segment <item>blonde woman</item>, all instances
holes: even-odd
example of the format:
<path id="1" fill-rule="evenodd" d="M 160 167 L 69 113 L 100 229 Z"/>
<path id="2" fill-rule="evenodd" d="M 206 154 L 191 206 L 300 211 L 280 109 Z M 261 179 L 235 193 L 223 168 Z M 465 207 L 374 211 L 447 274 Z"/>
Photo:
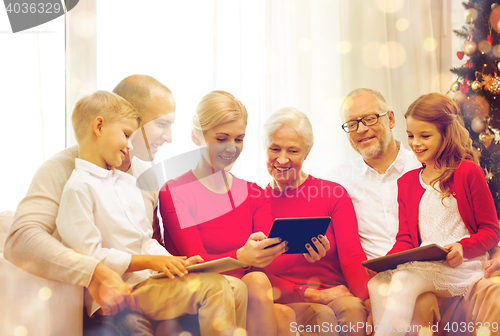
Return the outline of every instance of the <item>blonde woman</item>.
<path id="1" fill-rule="evenodd" d="M 160 193 L 160 208 L 165 230 L 165 245 L 173 254 L 192 255 L 199 255 L 206 261 L 229 256 L 244 262 L 250 269 L 242 268 L 226 273 L 231 276 L 241 278 L 248 288 L 248 300 L 247 327 L 248 335 L 292 335 L 289 324 L 295 320 L 295 314 L 289 307 L 272 303 L 271 285 L 265 273 L 253 269 L 266 267 L 278 256 L 287 250 L 286 242 L 280 242 L 278 238 L 267 238 L 272 219 L 269 203 L 262 190 L 257 184 L 248 182 L 236 177 L 229 172 L 243 149 L 248 114 L 241 102 L 225 91 L 213 91 L 203 97 L 198 106 L 193 121 L 192 141 L 200 147 L 201 157 L 195 169 L 167 183 Z M 303 258 L 302 255 L 280 256 L 280 267 L 293 264 L 297 258 Z M 310 247 L 309 259 L 318 259 L 326 253 L 324 247 L 318 242 L 318 254 Z M 275 247 L 265 248 L 278 243 Z"/>

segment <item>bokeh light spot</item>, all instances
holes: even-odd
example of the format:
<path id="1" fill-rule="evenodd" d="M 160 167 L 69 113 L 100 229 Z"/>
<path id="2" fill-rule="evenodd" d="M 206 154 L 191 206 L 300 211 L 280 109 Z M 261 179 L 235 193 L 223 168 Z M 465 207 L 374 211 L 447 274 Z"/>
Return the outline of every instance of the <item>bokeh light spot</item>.
<path id="1" fill-rule="evenodd" d="M 392 280 L 389 287 L 389 291 L 395 293 L 396 293 L 402 290 L 403 286 L 400 280 L 395 279 L 393 280 Z"/>
<path id="2" fill-rule="evenodd" d="M 493 273 L 493 274 L 490 278 L 490 280 L 494 283 L 500 283 L 500 278 L 499 274 Z"/>
<path id="3" fill-rule="evenodd" d="M 28 334 L 28 330 L 23 326 L 17 326 L 14 330 L 14 336 L 27 336 Z"/>
<path id="4" fill-rule="evenodd" d="M 52 294 L 52 292 L 50 288 L 47 287 L 43 287 L 39 290 L 38 295 L 39 299 L 45 301 L 49 300 L 51 298 Z"/>
<path id="5" fill-rule="evenodd" d="M 187 331 L 184 331 L 180 333 L 179 336 L 192 336 L 192 335 L 191 333 Z"/>
<path id="6" fill-rule="evenodd" d="M 247 336 L 247 331 L 245 329 L 241 328 L 238 328 L 234 331 L 233 336 Z"/>
<path id="7" fill-rule="evenodd" d="M 349 53 L 352 49 L 352 45 L 350 41 L 340 41 L 337 46 L 337 49 L 340 54 L 345 54 Z"/>
<path id="8" fill-rule="evenodd" d="M 495 57 L 500 57 L 500 43 L 499 45 L 495 45 L 492 49 L 492 52 Z"/>
<path id="9" fill-rule="evenodd" d="M 267 295 L 267 297 L 271 300 L 276 300 L 280 298 L 281 296 L 281 291 L 280 289 L 276 287 L 272 287 L 272 288 L 268 290 Z"/>
<path id="10" fill-rule="evenodd" d="M 489 328 L 488 327 L 478 326 L 476 329 L 476 336 L 490 336 L 491 334 L 491 332 Z"/>
<path id="11" fill-rule="evenodd" d="M 409 20 L 405 18 L 401 18 L 396 21 L 396 29 L 399 31 L 406 31 L 409 27 Z"/>
<path id="12" fill-rule="evenodd" d="M 436 39 L 432 37 L 429 37 L 424 40 L 424 49 L 428 51 L 434 51 L 437 47 L 438 44 Z"/>
<path id="13" fill-rule="evenodd" d="M 201 285 L 201 280 L 199 275 L 195 273 L 191 273 L 190 277 L 189 277 L 187 285 L 188 289 L 192 292 L 195 292 L 199 290 Z"/>
<path id="14" fill-rule="evenodd" d="M 383 306 L 384 308 L 389 310 L 394 308 L 395 307 L 395 303 L 394 299 L 388 297 L 383 300 Z"/>
<path id="15" fill-rule="evenodd" d="M 364 46 L 362 54 L 363 61 L 366 66 L 372 69 L 378 69 L 382 67 L 383 65 L 378 56 L 379 55 L 382 44 L 377 42 L 371 42 Z"/>
<path id="16" fill-rule="evenodd" d="M 222 331 L 223 330 L 227 327 L 227 322 L 220 318 L 215 318 L 213 322 L 213 328 L 218 331 Z"/>
<path id="17" fill-rule="evenodd" d="M 491 11 L 489 20 L 491 27 L 497 31 L 498 32 L 500 32 L 500 7 L 496 7 Z"/>
<path id="18" fill-rule="evenodd" d="M 390 288 L 389 284 L 384 284 L 386 283 L 379 285 L 378 291 L 380 295 L 384 296 L 388 296 L 390 293 Z"/>
<path id="19" fill-rule="evenodd" d="M 346 97 L 348 98 L 345 98 L 342 104 L 341 108 L 344 109 L 349 109 L 353 104 L 353 99 L 350 97 Z"/>
<path id="20" fill-rule="evenodd" d="M 482 40 L 478 45 L 478 48 L 481 53 L 487 53 L 491 51 L 492 47 L 490 43 L 486 40 Z"/>
<path id="21" fill-rule="evenodd" d="M 399 11 L 403 6 L 404 1 L 402 0 L 377 0 L 377 4 L 379 8 L 382 12 L 391 13 L 393 13 Z"/>
<path id="22" fill-rule="evenodd" d="M 428 328 L 430 327 L 421 327 L 423 328 L 419 331 L 418 336 L 432 336 L 433 334 L 433 332 Z"/>
<path id="23" fill-rule="evenodd" d="M 398 42 L 390 41 L 381 47 L 379 52 L 380 62 L 386 67 L 394 69 L 399 67 L 405 63 L 406 57 L 406 51 L 404 47 Z"/>
<path id="24" fill-rule="evenodd" d="M 470 23 L 477 19 L 478 15 L 477 11 L 473 8 L 468 8 L 470 9 L 465 10 L 464 14 L 466 22 Z"/>
<path id="25" fill-rule="evenodd" d="M 318 289 L 320 286 L 321 282 L 319 278 L 315 276 L 308 278 L 307 285 L 309 287 L 313 287 L 311 288 Z"/>

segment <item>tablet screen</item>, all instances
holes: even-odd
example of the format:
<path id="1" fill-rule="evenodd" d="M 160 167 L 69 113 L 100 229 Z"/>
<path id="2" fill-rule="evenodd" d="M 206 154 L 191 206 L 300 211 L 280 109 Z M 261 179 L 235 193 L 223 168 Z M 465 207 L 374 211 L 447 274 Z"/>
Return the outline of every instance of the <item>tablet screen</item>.
<path id="1" fill-rule="evenodd" d="M 305 246 L 308 242 L 316 251 L 316 249 L 311 239 L 320 235 L 325 235 L 326 231 L 331 220 L 331 217 L 306 217 L 302 218 L 278 218 L 274 220 L 273 224 L 268 236 L 270 238 L 280 237 L 284 241 L 288 241 L 288 251 L 284 254 L 289 254 L 308 253 L 308 252 Z M 274 246 L 273 244 L 267 248 Z"/>

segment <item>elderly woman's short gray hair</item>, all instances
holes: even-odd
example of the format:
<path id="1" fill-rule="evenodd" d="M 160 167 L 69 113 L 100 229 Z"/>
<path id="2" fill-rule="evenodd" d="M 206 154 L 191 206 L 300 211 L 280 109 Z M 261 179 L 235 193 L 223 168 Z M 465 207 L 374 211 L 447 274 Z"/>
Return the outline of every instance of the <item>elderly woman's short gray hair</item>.
<path id="1" fill-rule="evenodd" d="M 292 107 L 285 107 L 274 112 L 268 117 L 264 125 L 263 143 L 266 148 L 271 144 L 273 135 L 281 128 L 286 126 L 295 130 L 297 134 L 303 137 L 307 147 L 307 151 L 310 151 L 313 145 L 314 141 L 312 126 L 306 114 Z"/>

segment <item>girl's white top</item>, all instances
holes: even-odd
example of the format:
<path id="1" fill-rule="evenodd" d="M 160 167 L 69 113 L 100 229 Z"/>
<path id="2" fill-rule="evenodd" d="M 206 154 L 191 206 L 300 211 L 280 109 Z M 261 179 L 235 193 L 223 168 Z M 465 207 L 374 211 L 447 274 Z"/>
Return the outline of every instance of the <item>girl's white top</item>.
<path id="1" fill-rule="evenodd" d="M 436 189 L 431 186 L 424 183 L 420 174 L 419 176 L 420 182 L 425 191 L 420 201 L 418 219 L 420 236 L 422 241 L 421 246 L 423 246 L 435 243 L 442 246 L 460 241 L 461 239 L 471 236 L 461 217 L 459 212 L 456 198 L 452 196 L 442 199 L 438 184 L 435 185 Z M 398 270 L 403 269 L 411 269 L 418 270 L 423 277 L 433 283 L 437 290 L 448 290 L 452 296 L 459 296 L 466 295 L 475 283 L 483 277 L 484 273 L 482 263 L 488 259 L 488 252 L 472 259 L 465 259 L 461 265 L 455 268 L 450 267 L 447 261 L 417 262 L 411 262 L 398 266 Z"/>

